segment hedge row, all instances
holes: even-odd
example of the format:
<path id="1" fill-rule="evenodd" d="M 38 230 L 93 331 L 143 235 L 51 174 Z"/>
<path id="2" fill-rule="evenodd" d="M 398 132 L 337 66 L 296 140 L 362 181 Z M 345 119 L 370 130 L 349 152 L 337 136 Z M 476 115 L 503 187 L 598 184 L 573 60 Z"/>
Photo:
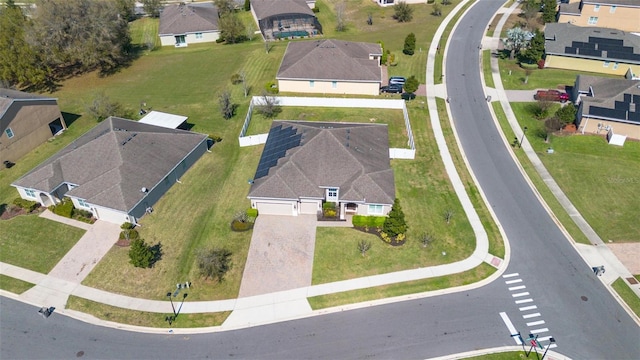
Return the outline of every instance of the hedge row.
<path id="1" fill-rule="evenodd" d="M 383 216 L 370 216 L 358 215 L 354 215 L 352 219 L 353 226 L 360 227 L 369 227 L 373 228 L 382 227 L 387 217 Z"/>

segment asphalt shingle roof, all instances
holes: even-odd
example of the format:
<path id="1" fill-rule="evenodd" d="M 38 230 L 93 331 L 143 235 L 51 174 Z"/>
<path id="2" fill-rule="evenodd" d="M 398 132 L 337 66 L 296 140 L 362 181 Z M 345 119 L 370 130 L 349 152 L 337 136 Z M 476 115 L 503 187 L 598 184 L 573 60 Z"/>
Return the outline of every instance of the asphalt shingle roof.
<path id="1" fill-rule="evenodd" d="M 576 82 L 579 91 L 583 93 L 588 93 L 592 90 L 592 96 L 581 96 L 583 111 L 583 116 L 587 116 L 612 120 L 640 125 L 640 80 L 632 80 L 579 75 Z M 631 107 L 630 104 L 636 104 Z"/>
<path id="2" fill-rule="evenodd" d="M 315 13 L 310 9 L 305 0 L 251 0 L 251 5 L 258 20 L 266 19 L 272 16 L 291 14 L 306 14 L 315 17 Z"/>
<path id="3" fill-rule="evenodd" d="M 383 55 L 379 44 L 346 41 L 333 39 L 322 40 L 291 42 L 288 45 L 277 75 L 276 79 L 325 80 L 367 82 L 382 82 L 382 73 L 378 60 L 369 59 L 370 55 Z"/>
<path id="4" fill-rule="evenodd" d="M 266 198 L 297 199 L 301 197 L 324 198 L 324 187 L 340 187 L 340 201 L 364 201 L 369 203 L 392 204 L 395 197 L 395 187 L 393 171 L 390 167 L 388 139 L 388 129 L 386 125 L 378 124 L 310 122 L 300 121 L 274 121 L 262 155 L 261 162 L 271 154 L 266 153 L 271 146 L 270 141 L 276 139 L 272 134 L 290 128 L 294 129 L 292 136 L 302 136 L 299 145 L 289 149 L 278 159 L 276 164 L 268 168 L 268 173 L 263 176 L 256 175 L 248 196 L 252 198 Z"/>
<path id="5" fill-rule="evenodd" d="M 160 16 L 159 35 L 183 34 L 201 32 L 210 32 L 218 30 L 218 14 L 217 9 L 212 3 L 203 3 L 201 4 L 184 4 L 170 5 L 164 8 Z"/>
<path id="6" fill-rule="evenodd" d="M 63 149 L 13 183 L 17 186 L 51 192 L 64 183 L 78 185 L 66 194 L 77 197 L 96 205 L 127 212 L 131 210 L 145 195 L 140 191 L 142 187 L 151 189 L 164 179 L 166 175 L 200 144 L 207 139 L 207 135 L 181 130 L 169 129 L 114 117 L 110 117 L 80 137 Z"/>

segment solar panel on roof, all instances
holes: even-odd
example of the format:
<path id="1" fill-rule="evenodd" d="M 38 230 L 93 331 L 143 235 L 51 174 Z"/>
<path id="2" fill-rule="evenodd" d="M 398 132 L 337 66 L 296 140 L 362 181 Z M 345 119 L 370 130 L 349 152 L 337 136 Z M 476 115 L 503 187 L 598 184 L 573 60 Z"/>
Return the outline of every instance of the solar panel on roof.
<path id="1" fill-rule="evenodd" d="M 627 93 L 623 94 L 623 101 L 626 103 L 630 103 L 632 98 L 632 95 Z"/>
<path id="2" fill-rule="evenodd" d="M 634 113 L 628 113 L 628 119 L 631 121 L 636 122 L 640 124 L 640 112 L 636 112 Z"/>
<path id="3" fill-rule="evenodd" d="M 258 179 L 268 175 L 269 169 L 277 165 L 278 160 L 286 155 L 286 151 L 300 145 L 302 134 L 298 134 L 296 129 L 292 127 L 283 128 L 283 125 L 278 125 L 270 130 L 265 147 L 262 153 L 254 179 Z"/>
<path id="4" fill-rule="evenodd" d="M 590 36 L 589 39 L 589 43 L 610 44 L 616 46 L 622 46 L 623 44 L 623 40 L 617 39 L 604 38 L 598 37 L 594 37 Z"/>
<path id="5" fill-rule="evenodd" d="M 615 119 L 626 119 L 626 116 L 627 112 L 623 110 L 619 110 L 608 108 L 592 106 L 589 109 L 589 113 L 592 115 L 605 117 Z"/>
<path id="6" fill-rule="evenodd" d="M 579 50 L 579 54 L 582 55 L 589 56 L 593 56 L 598 57 L 602 55 L 602 53 L 600 50 L 596 50 L 584 48 L 580 48 Z"/>
<path id="7" fill-rule="evenodd" d="M 625 111 L 629 110 L 629 102 L 623 101 L 615 101 L 614 104 L 614 108 L 618 110 L 625 110 Z"/>
<path id="8" fill-rule="evenodd" d="M 633 95 L 633 103 L 637 104 L 636 108 L 636 112 L 640 112 L 640 106 L 637 105 L 640 105 L 640 95 Z"/>
<path id="9" fill-rule="evenodd" d="M 565 47 L 565 53 L 568 54 L 577 54 L 577 49 L 572 47 Z"/>

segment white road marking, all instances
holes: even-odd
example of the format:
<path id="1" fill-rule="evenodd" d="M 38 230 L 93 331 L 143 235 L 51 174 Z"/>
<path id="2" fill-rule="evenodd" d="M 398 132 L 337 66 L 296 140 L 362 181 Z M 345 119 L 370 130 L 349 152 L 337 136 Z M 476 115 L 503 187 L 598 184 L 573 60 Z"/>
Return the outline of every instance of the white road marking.
<path id="1" fill-rule="evenodd" d="M 525 311 L 537 309 L 537 306 L 535 305 L 531 305 L 533 306 L 528 306 L 519 308 L 520 311 Z"/>
<path id="2" fill-rule="evenodd" d="M 511 280 L 505 281 L 506 284 L 510 284 L 523 282 L 522 281 L 522 279 L 514 279 L 516 280 Z"/>
<path id="3" fill-rule="evenodd" d="M 521 293 L 512 294 L 512 297 L 519 297 L 531 295 L 530 294 L 529 292 L 523 292 Z"/>
<path id="4" fill-rule="evenodd" d="M 511 274 L 506 274 L 501 277 L 505 278 L 509 278 L 512 277 L 519 276 L 519 273 L 509 273 Z"/>
<path id="5" fill-rule="evenodd" d="M 533 313 L 529 314 L 523 315 L 523 318 L 526 319 L 536 317 L 538 317 L 542 315 L 539 313 Z"/>
<path id="6" fill-rule="evenodd" d="M 547 341 L 553 336 L 546 336 L 544 337 L 538 337 L 538 341 Z"/>
<path id="7" fill-rule="evenodd" d="M 500 315 L 503 321 L 507 327 L 511 335 L 513 335 L 517 334 L 517 331 L 509 318 L 505 312 L 500 312 Z M 519 336 L 513 336 L 514 341 L 515 339 L 516 344 L 521 345 L 522 343 L 519 338 Z"/>
<path id="8" fill-rule="evenodd" d="M 519 304 L 533 302 L 533 299 L 529 298 L 529 299 L 518 300 L 514 302 L 517 304 Z"/>
<path id="9" fill-rule="evenodd" d="M 542 328 L 540 329 L 531 330 L 530 332 L 531 334 L 535 334 L 544 332 L 548 332 L 550 330 L 547 328 Z"/>
<path id="10" fill-rule="evenodd" d="M 535 326 L 544 324 L 546 322 L 543 320 L 538 320 L 540 321 L 530 322 L 525 325 L 530 326 Z"/>
<path id="11" fill-rule="evenodd" d="M 512 291 L 524 289 L 527 287 L 523 285 L 520 286 L 510 287 L 509 286 L 509 291 Z"/>

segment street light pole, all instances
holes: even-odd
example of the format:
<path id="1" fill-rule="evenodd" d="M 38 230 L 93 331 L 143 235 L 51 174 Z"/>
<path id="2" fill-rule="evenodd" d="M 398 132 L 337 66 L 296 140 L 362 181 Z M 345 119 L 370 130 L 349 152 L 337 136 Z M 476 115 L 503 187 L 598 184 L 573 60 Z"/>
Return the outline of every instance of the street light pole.
<path id="1" fill-rule="evenodd" d="M 526 126 L 523 129 L 523 134 L 520 142 L 519 143 L 519 148 L 523 147 L 522 146 L 522 143 L 524 140 L 526 133 L 528 129 Z"/>
<path id="2" fill-rule="evenodd" d="M 174 316 L 176 315 L 176 311 L 174 305 L 172 301 L 172 294 L 173 293 L 169 292 L 168 291 L 167 296 L 169 299 L 171 303 L 171 305 L 173 312 Z"/>
<path id="3" fill-rule="evenodd" d="M 549 340 L 550 343 L 547 346 L 542 356 L 541 360 L 545 360 L 544 359 L 551 345 L 552 344 L 556 342 L 554 338 L 552 336 Z"/>

